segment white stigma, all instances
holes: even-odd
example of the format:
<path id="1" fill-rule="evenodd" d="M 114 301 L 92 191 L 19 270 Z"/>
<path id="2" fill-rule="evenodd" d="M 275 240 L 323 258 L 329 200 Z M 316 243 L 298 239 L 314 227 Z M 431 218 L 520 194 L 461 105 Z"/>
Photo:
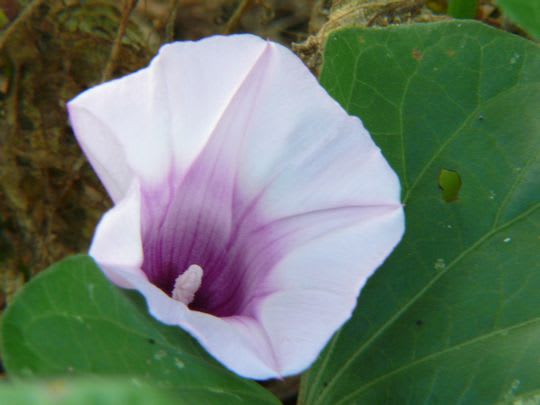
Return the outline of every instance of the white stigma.
<path id="1" fill-rule="evenodd" d="M 195 294 L 200 287 L 202 282 L 203 272 L 202 268 L 199 265 L 193 264 L 183 273 L 177 277 L 172 293 L 172 298 L 187 305 L 191 303 L 194 299 Z"/>

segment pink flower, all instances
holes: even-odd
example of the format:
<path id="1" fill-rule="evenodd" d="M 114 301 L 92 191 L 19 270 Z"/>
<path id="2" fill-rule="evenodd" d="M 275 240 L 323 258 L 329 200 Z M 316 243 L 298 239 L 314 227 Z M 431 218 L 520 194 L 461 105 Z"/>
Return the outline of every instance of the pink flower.
<path id="1" fill-rule="evenodd" d="M 165 324 L 180 326 L 194 336 L 214 357 L 241 376 L 259 379 L 296 374 L 309 367 L 335 331 L 350 317 L 362 286 L 400 240 L 405 226 L 398 180 L 358 118 L 349 116 L 324 90 L 296 56 L 282 46 L 247 34 L 227 37 L 214 37 L 196 42 L 180 42 L 164 46 L 149 67 L 84 92 L 69 103 L 69 115 L 79 143 L 116 205 L 100 221 L 89 252 L 114 284 L 139 291 L 145 297 L 151 314 Z"/>

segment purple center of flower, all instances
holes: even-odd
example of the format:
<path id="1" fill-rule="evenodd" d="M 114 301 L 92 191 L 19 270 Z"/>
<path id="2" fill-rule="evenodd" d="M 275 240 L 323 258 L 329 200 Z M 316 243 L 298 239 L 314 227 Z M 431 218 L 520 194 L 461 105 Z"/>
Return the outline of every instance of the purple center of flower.
<path id="1" fill-rule="evenodd" d="M 263 282 L 266 276 L 281 256 L 279 238 L 272 240 L 273 227 L 261 220 L 256 208 L 256 197 L 250 204 L 239 197 L 240 191 L 232 182 L 201 167 L 191 169 L 179 185 L 166 187 L 172 194 L 166 197 L 155 192 L 143 192 L 142 218 L 144 263 L 142 267 L 151 282 L 172 297 L 189 305 L 191 309 L 222 317 L 240 315 L 253 315 L 255 301 L 270 292 Z M 202 276 L 194 272 L 197 266 L 202 270 Z M 190 267 L 193 274 L 184 274 Z"/>
<path id="2" fill-rule="evenodd" d="M 249 133 L 249 123 L 252 117 L 251 110 L 256 103 L 266 64 L 262 64 L 257 68 L 253 68 L 215 124 L 199 154 L 189 165 L 187 170 L 174 167 L 170 174 L 168 183 L 154 191 L 143 190 L 142 207 L 143 269 L 150 281 L 172 297 L 188 304 L 191 309 L 222 317 L 241 315 L 255 317 L 259 299 L 273 292 L 266 281 L 268 275 L 287 250 L 281 229 L 262 215 L 259 203 L 264 193 L 265 185 L 260 183 L 261 190 L 254 190 L 241 185 L 241 175 L 246 168 L 242 164 L 242 146 Z M 264 52 L 262 57 L 269 57 L 270 52 Z M 188 269 L 192 269 L 190 273 L 183 276 Z M 203 271 L 196 270 L 197 266 Z"/>

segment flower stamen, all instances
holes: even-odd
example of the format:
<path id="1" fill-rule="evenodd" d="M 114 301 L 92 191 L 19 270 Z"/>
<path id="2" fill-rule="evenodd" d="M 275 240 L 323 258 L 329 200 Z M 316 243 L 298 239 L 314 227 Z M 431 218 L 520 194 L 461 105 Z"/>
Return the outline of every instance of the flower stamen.
<path id="1" fill-rule="evenodd" d="M 195 294 L 200 287 L 202 282 L 203 272 L 202 268 L 199 265 L 191 264 L 188 269 L 177 277 L 175 283 L 172 293 L 172 298 L 185 304 L 188 305 L 194 300 Z"/>

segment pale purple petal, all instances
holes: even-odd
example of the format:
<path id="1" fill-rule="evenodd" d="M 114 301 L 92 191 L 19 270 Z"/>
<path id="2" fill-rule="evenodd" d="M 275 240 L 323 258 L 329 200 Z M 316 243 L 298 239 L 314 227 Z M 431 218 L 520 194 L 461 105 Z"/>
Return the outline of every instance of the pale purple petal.
<path id="1" fill-rule="evenodd" d="M 168 112 L 162 108 L 167 105 L 166 96 L 163 90 L 162 79 L 155 69 L 144 69 L 120 79 L 103 84 L 83 93 L 68 104 L 70 119 L 78 140 L 114 202 L 122 199 L 129 188 L 133 178 L 138 177 L 142 183 L 161 183 L 172 165 L 171 142 L 169 136 Z"/>
<path id="2" fill-rule="evenodd" d="M 117 284 L 123 287 L 128 287 L 116 275 L 112 270 L 118 269 L 147 278 L 141 270 L 143 259 L 143 249 L 140 228 L 141 205 L 139 188 L 137 182 L 133 182 L 131 187 L 124 198 L 104 215 L 96 228 L 93 240 L 88 253 L 98 262 L 108 277 Z"/>
<path id="3" fill-rule="evenodd" d="M 389 254 L 394 245 L 398 243 L 403 231 L 403 221 L 401 209 L 395 206 L 362 209 L 348 208 L 313 214 L 311 218 L 303 217 L 286 220 L 280 226 L 276 226 L 276 231 L 288 235 L 281 242 L 294 247 L 272 270 L 265 283 L 268 293 L 261 298 L 258 307 L 257 318 L 268 335 L 277 358 L 283 362 L 278 366 L 282 374 L 288 375 L 300 372 L 313 361 L 334 332 L 349 318 L 356 303 L 357 295 L 367 279 Z"/>
<path id="4" fill-rule="evenodd" d="M 290 216 L 296 213 L 344 206 L 361 205 L 398 204 L 400 190 L 398 178 L 385 160 L 358 118 L 349 116 L 325 91 L 298 58 L 285 48 L 276 44 L 271 44 L 268 53 L 264 79 L 259 85 L 259 96 L 251 110 L 249 124 L 245 129 L 244 152 L 238 163 L 238 180 L 251 196 L 257 196 L 262 210 L 270 217 Z"/>
<path id="5" fill-rule="evenodd" d="M 164 323 L 180 326 L 195 336 L 208 351 L 229 368 L 244 376 L 261 379 L 298 373 L 310 365 L 333 333 L 349 318 L 361 288 L 400 240 L 404 227 L 399 181 L 358 119 L 349 115 L 325 92 L 297 57 L 283 47 L 248 35 L 228 37 L 214 37 L 195 43 L 178 43 L 165 46 L 149 68 L 84 93 L 70 104 L 71 118 L 80 143 L 117 204 L 103 219 L 96 233 L 91 252 L 108 276 L 120 286 L 137 289 L 146 297 L 150 313 Z M 192 279 L 186 270 L 200 267 L 203 273 Z M 121 152 L 125 159 L 112 160 L 110 150 Z M 122 255 L 110 248 L 117 243 L 122 247 Z M 147 101 L 133 101 L 137 95 Z"/>
<path id="6" fill-rule="evenodd" d="M 76 97 L 68 103 L 70 119 L 79 143 L 114 201 L 121 199 L 129 188 L 131 179 L 136 176 L 148 186 L 166 181 L 172 164 L 181 172 L 187 168 L 206 144 L 215 125 L 252 66 L 266 47 L 266 42 L 254 36 L 242 35 L 231 41 L 225 37 L 212 37 L 202 49 L 196 42 L 180 42 L 164 46 L 148 68 L 92 88 Z"/>

